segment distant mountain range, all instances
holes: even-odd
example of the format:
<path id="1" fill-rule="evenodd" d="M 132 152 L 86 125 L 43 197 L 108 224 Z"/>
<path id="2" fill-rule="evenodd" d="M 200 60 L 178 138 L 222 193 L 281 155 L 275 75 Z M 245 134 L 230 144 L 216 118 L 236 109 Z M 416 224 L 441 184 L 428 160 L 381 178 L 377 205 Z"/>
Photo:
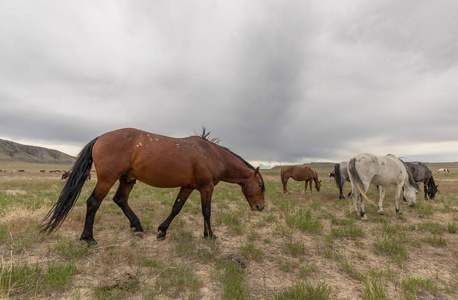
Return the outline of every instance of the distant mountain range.
<path id="1" fill-rule="evenodd" d="M 23 162 L 35 163 L 52 164 L 73 164 L 76 160 L 76 158 L 62 152 L 55 150 L 41 147 L 31 146 L 21 144 L 10 141 L 0 139 L 0 162 L 18 161 Z"/>

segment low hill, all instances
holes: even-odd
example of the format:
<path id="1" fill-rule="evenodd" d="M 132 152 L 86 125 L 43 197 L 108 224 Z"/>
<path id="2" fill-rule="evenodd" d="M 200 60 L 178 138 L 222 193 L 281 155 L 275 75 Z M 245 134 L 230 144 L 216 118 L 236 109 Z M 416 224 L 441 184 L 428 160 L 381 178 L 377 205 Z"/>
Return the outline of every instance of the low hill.
<path id="1" fill-rule="evenodd" d="M 8 162 L 15 161 L 32 163 L 47 164 L 73 164 L 77 158 L 56 150 L 41 147 L 25 145 L 17 143 L 10 141 L 0 139 L 0 162 Z"/>

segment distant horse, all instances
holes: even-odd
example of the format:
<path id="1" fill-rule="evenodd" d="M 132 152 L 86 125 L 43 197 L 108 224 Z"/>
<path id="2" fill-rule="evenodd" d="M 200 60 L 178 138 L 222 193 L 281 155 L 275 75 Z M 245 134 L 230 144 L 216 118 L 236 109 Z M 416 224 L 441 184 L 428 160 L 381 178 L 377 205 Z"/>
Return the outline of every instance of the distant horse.
<path id="1" fill-rule="evenodd" d="M 339 189 L 339 199 L 346 199 L 343 195 L 343 187 L 346 182 L 350 182 L 350 179 L 348 173 L 348 163 L 346 162 L 342 162 L 334 165 L 334 176 L 336 184 Z M 351 195 L 351 191 L 348 195 L 349 196 Z"/>
<path id="2" fill-rule="evenodd" d="M 439 186 L 435 184 L 432 174 L 429 168 L 425 165 L 421 163 L 412 163 L 406 162 L 405 165 L 407 166 L 416 182 L 423 182 L 424 186 L 424 194 L 425 200 L 428 200 L 428 194 L 430 199 L 434 199 L 435 195 L 438 191 L 437 187 Z"/>
<path id="3" fill-rule="evenodd" d="M 68 171 L 64 172 L 61 178 L 61 180 L 65 180 L 66 179 L 71 175 L 71 171 Z M 90 172 L 87 176 L 87 180 L 91 180 L 91 175 Z"/>
<path id="4" fill-rule="evenodd" d="M 357 205 L 357 199 L 359 196 L 361 205 L 360 214 L 362 219 L 366 218 L 364 206 L 362 198 L 371 203 L 374 203 L 365 195 L 371 183 L 379 187 L 379 197 L 378 210 L 380 214 L 384 214 L 382 206 L 386 190 L 386 186 L 391 185 L 396 185 L 395 198 L 395 208 L 397 213 L 402 213 L 399 207 L 399 201 L 401 192 L 404 187 L 404 194 L 410 206 L 414 206 L 416 202 L 416 195 L 418 191 L 418 187 L 409 170 L 405 165 L 403 161 L 391 154 L 384 156 L 375 156 L 368 153 L 360 154 L 351 159 L 348 166 L 350 178 L 352 185 L 352 191 L 355 211 L 358 212 Z"/>
<path id="5" fill-rule="evenodd" d="M 304 192 L 306 192 L 308 183 L 310 183 L 310 190 L 312 193 L 312 181 L 314 181 L 316 190 L 320 192 L 321 180 L 319 180 L 319 176 L 317 171 L 308 166 L 301 167 L 293 166 L 285 166 L 281 168 L 281 179 L 283 186 L 283 193 L 288 193 L 287 187 L 287 183 L 290 177 L 297 181 L 305 181 L 305 187 Z"/>
<path id="6" fill-rule="evenodd" d="M 180 211 L 194 189 L 200 191 L 205 237 L 215 238 L 210 225 L 211 207 L 211 200 L 214 188 L 220 181 L 241 185 L 242 191 L 252 210 L 262 211 L 264 207 L 264 197 L 265 185 L 260 172 L 238 155 L 208 139 L 208 135 L 203 127 L 202 136 L 193 136 L 185 138 L 173 138 L 143 131 L 136 129 L 128 128 L 108 132 L 89 142 L 81 151 L 57 202 L 45 217 L 42 232 L 51 232 L 58 229 L 76 202 L 94 162 L 98 180 L 94 190 L 87 200 L 87 209 L 84 227 L 81 238 L 91 244 L 96 243 L 93 234 L 93 225 L 96 212 L 113 185 L 119 180 L 119 186 L 113 200 L 122 210 L 130 222 L 130 226 L 138 236 L 143 237 L 143 229 L 138 218 L 128 204 L 128 197 L 137 179 L 151 186 L 162 188 L 181 187 L 171 213 L 159 227 L 158 240 L 165 239 L 167 229 L 174 218 Z"/>
<path id="7" fill-rule="evenodd" d="M 438 168 L 438 173 L 444 173 L 442 172 L 449 173 L 450 173 L 448 169 L 449 168 L 440 168 L 439 170 Z"/>

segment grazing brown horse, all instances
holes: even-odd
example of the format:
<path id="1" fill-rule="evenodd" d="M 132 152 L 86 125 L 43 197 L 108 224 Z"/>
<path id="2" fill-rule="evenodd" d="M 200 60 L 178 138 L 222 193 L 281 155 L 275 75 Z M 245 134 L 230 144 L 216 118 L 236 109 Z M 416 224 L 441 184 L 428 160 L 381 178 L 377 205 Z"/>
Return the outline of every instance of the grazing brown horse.
<path id="1" fill-rule="evenodd" d="M 83 148 L 61 193 L 57 202 L 47 214 L 42 232 L 51 232 L 58 229 L 75 203 L 94 162 L 98 180 L 94 190 L 87 200 L 87 209 L 84 227 L 81 238 L 91 244 L 95 243 L 93 235 L 93 225 L 96 212 L 113 185 L 119 180 L 119 186 L 113 200 L 122 210 L 130 222 L 131 228 L 135 228 L 134 234 L 143 237 L 143 229 L 138 218 L 128 204 L 128 197 L 137 180 L 152 186 L 162 188 L 181 187 L 170 214 L 158 229 L 157 239 L 164 239 L 168 228 L 174 217 L 178 214 L 193 190 L 199 190 L 201 197 L 201 203 L 204 222 L 204 236 L 214 238 L 210 222 L 212 192 L 219 181 L 239 184 L 251 210 L 263 211 L 264 205 L 264 182 L 258 168 L 252 166 L 242 158 L 228 149 L 218 145 L 213 140 L 209 140 L 204 128 L 201 136 L 193 136 L 185 138 L 173 138 L 143 131 L 137 129 L 127 128 L 106 133 L 91 141 Z"/>
<path id="2" fill-rule="evenodd" d="M 302 167 L 292 166 L 285 166 L 281 168 L 281 179 L 283 186 L 283 193 L 288 193 L 287 187 L 287 183 L 290 177 L 297 181 L 305 181 L 305 188 L 304 192 L 306 192 L 308 183 L 310 182 L 310 190 L 312 193 L 312 181 L 314 181 L 316 190 L 320 191 L 321 182 L 319 179 L 318 172 L 310 167 L 306 166 Z"/>

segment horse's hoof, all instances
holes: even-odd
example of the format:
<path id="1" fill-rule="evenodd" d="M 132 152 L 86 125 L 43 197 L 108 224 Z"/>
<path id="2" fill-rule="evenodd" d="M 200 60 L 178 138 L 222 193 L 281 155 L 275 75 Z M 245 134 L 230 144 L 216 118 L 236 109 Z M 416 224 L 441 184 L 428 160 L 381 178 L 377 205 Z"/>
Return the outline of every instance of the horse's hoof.
<path id="1" fill-rule="evenodd" d="M 144 237 L 144 233 L 139 231 L 138 232 L 134 232 L 134 235 L 140 238 L 143 238 Z"/>
<path id="2" fill-rule="evenodd" d="M 384 215 L 384 211 L 379 211 L 380 216 L 381 215 Z"/>
<path id="3" fill-rule="evenodd" d="M 361 215 L 361 220 L 366 220 L 367 218 L 366 214 L 365 216 L 364 214 L 362 217 Z"/>
<path id="4" fill-rule="evenodd" d="M 217 241 L 218 239 L 216 235 L 213 235 L 209 236 L 204 236 L 205 239 L 214 240 L 212 241 Z"/>
<path id="5" fill-rule="evenodd" d="M 162 241 L 166 239 L 166 234 L 162 232 L 160 232 L 157 236 L 157 240 Z"/>
<path id="6" fill-rule="evenodd" d="M 95 239 L 93 238 L 80 238 L 80 240 L 85 240 L 83 241 L 87 242 L 88 247 L 91 247 L 97 245 L 97 243 Z"/>

